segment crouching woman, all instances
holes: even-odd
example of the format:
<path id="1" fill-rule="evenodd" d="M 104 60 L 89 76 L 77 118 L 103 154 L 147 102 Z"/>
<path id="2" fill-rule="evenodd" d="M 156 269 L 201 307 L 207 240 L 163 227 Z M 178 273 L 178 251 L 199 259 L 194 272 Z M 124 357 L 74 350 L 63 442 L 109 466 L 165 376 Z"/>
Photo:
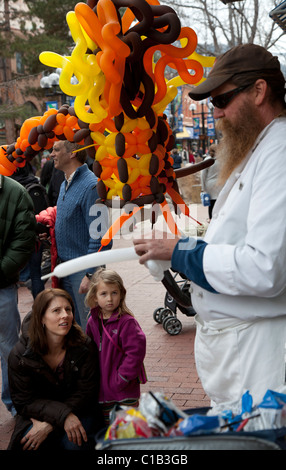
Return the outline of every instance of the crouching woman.
<path id="1" fill-rule="evenodd" d="M 37 295 L 32 308 L 32 312 L 25 317 L 22 326 L 22 333 L 19 341 L 10 353 L 8 364 L 10 391 L 13 402 L 17 412 L 15 428 L 7 450 L 45 450 L 51 449 L 76 450 L 94 450 L 94 434 L 101 428 L 102 423 L 97 401 L 99 385 L 99 379 L 98 356 L 95 344 L 84 334 L 74 318 L 74 307 L 72 299 L 66 291 L 59 289 L 46 289 Z"/>

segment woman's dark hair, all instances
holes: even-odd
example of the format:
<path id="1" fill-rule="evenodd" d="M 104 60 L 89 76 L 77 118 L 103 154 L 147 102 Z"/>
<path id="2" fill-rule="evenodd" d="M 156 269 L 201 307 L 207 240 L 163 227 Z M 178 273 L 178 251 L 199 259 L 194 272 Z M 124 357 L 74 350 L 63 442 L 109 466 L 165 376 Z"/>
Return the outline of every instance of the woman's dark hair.
<path id="1" fill-rule="evenodd" d="M 72 326 L 65 338 L 64 349 L 68 348 L 69 346 L 73 346 L 81 344 L 85 341 L 86 337 L 80 327 L 76 322 L 74 316 L 74 304 L 70 295 L 64 290 L 56 288 L 50 288 L 44 290 L 38 294 L 34 301 L 32 309 L 29 327 L 29 335 L 30 345 L 35 352 L 41 355 L 47 354 L 49 350 L 45 329 L 43 328 L 42 319 L 52 300 L 57 297 L 63 297 L 69 302 L 72 308 L 73 316 Z"/>

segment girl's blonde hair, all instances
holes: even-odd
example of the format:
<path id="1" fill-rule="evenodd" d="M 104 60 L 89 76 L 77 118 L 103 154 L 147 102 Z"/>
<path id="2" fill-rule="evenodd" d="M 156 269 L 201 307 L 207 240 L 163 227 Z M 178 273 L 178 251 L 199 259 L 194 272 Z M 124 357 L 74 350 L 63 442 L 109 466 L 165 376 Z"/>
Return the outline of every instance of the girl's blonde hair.
<path id="1" fill-rule="evenodd" d="M 92 276 L 89 290 L 85 298 L 85 304 L 89 307 L 94 309 L 96 301 L 95 299 L 97 292 L 99 283 L 103 282 L 107 284 L 116 284 L 120 291 L 120 302 L 118 308 L 118 317 L 125 313 L 134 316 L 133 314 L 126 305 L 125 300 L 126 294 L 126 290 L 124 286 L 123 281 L 119 274 L 115 271 L 103 268 L 99 268 Z"/>

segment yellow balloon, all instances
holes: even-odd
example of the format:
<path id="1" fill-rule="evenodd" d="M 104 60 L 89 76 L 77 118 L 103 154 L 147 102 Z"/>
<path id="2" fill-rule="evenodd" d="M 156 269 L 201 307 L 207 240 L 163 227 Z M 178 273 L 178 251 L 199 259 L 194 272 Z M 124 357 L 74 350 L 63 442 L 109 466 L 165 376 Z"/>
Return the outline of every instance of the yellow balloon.
<path id="1" fill-rule="evenodd" d="M 127 133 L 131 132 L 137 127 L 138 123 L 138 119 L 133 119 L 135 120 L 129 119 L 127 120 L 126 120 L 121 129 L 122 134 L 123 133 Z"/>
<path id="2" fill-rule="evenodd" d="M 149 172 L 149 166 L 152 154 L 150 153 L 151 154 L 147 154 L 140 157 L 139 162 L 139 169 L 141 170 L 145 170 L 143 169 L 148 168 L 148 174 Z"/>
<path id="3" fill-rule="evenodd" d="M 102 102 L 102 100 L 100 100 L 101 95 L 103 92 L 105 83 L 105 79 L 103 75 L 101 75 L 96 82 L 89 92 L 88 97 L 88 101 L 93 112 L 96 115 L 100 118 L 100 122 L 108 116 L 108 114 L 107 110 L 103 107 Z"/>
<path id="4" fill-rule="evenodd" d="M 69 12 L 66 17 L 73 39 L 76 45 L 73 51 L 70 59 L 74 66 L 76 70 L 82 74 L 93 77 L 100 73 L 100 69 L 98 64 L 96 60 L 92 63 L 88 63 L 86 59 L 88 55 L 86 53 L 87 47 L 87 43 L 85 37 L 82 32 L 80 24 L 74 12 Z"/>
<path id="5" fill-rule="evenodd" d="M 142 130 L 146 130 L 146 129 L 150 128 L 150 126 L 148 122 L 145 117 L 141 117 L 143 118 L 138 118 L 137 127 Z"/>
<path id="6" fill-rule="evenodd" d="M 90 133 L 91 138 L 98 144 L 100 145 L 104 145 L 105 140 L 105 136 L 101 132 L 95 131 L 94 131 Z"/>
<path id="7" fill-rule="evenodd" d="M 89 124 L 94 123 L 100 123 L 107 115 L 107 111 L 104 115 L 103 110 L 104 112 L 103 108 L 99 107 L 98 113 L 101 109 L 102 113 L 100 116 L 98 114 L 87 112 L 85 108 L 85 104 L 87 100 L 88 96 L 88 94 L 81 94 L 81 95 L 75 97 L 74 107 L 76 114 L 80 120 Z"/>
<path id="8" fill-rule="evenodd" d="M 171 85 L 171 86 L 166 85 L 168 90 L 164 98 L 159 102 L 152 106 L 153 110 L 158 114 L 162 113 L 170 102 L 175 98 L 178 92 L 176 87 Z"/>
<path id="9" fill-rule="evenodd" d="M 131 157 L 130 158 L 126 158 L 126 161 L 129 169 L 133 170 L 134 169 L 138 169 L 139 163 L 139 159 Z"/>
<path id="10" fill-rule="evenodd" d="M 197 53 L 198 52 L 194 52 L 188 57 L 191 59 L 197 60 L 203 67 L 212 67 L 215 61 L 216 57 L 208 56 L 203 56 Z"/>
<path id="11" fill-rule="evenodd" d="M 137 180 L 140 175 L 140 171 L 139 168 L 136 168 L 132 170 L 128 179 L 127 184 L 131 185 L 132 184 Z"/>

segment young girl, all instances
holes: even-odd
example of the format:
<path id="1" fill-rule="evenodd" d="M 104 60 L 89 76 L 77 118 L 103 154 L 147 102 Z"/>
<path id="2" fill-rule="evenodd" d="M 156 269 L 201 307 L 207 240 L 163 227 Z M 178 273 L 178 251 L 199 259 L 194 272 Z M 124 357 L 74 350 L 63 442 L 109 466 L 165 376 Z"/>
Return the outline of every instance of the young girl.
<path id="1" fill-rule="evenodd" d="M 109 413 L 116 404 L 135 407 L 139 405 L 140 389 L 140 382 L 146 383 L 143 364 L 146 351 L 146 337 L 132 313 L 127 307 L 125 303 L 126 290 L 120 276 L 114 271 L 101 268 L 95 272 L 91 280 L 91 285 L 86 297 L 86 303 L 91 309 L 86 332 L 95 342 L 99 348 L 100 371 L 101 378 L 100 383 L 99 401 L 102 406 L 106 424 L 109 425 Z"/>

